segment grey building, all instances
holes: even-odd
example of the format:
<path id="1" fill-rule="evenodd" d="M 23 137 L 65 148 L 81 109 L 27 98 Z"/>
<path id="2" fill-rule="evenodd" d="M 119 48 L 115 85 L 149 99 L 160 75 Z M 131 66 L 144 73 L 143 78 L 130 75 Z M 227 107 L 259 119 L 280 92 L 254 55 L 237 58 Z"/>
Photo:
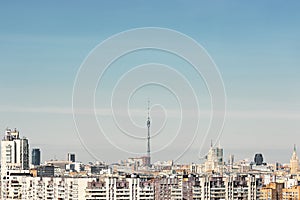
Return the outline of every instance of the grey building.
<path id="1" fill-rule="evenodd" d="M 41 154 L 40 149 L 36 148 L 32 149 L 32 163 L 31 161 L 32 165 L 36 165 L 36 166 L 40 165 L 41 161 Z"/>

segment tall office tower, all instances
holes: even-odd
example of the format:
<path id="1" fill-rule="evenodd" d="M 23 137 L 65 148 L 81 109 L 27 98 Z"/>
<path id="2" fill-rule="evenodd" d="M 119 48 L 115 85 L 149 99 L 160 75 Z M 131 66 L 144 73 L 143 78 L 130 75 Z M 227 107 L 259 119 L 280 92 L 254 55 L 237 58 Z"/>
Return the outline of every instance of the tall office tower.
<path id="1" fill-rule="evenodd" d="M 234 163 L 234 155 L 230 154 L 229 157 L 228 164 L 232 166 Z"/>
<path id="2" fill-rule="evenodd" d="M 73 162 L 75 162 L 75 154 L 73 153 L 68 153 L 67 157 L 69 158 L 66 160 Z"/>
<path id="3" fill-rule="evenodd" d="M 223 148 L 221 148 L 220 143 L 219 145 L 216 149 L 216 153 L 217 159 L 218 164 L 221 165 L 224 163 L 223 158 L 224 153 L 223 152 Z"/>
<path id="4" fill-rule="evenodd" d="M 24 137 L 22 138 L 19 137 L 19 131 L 16 130 L 6 129 L 4 138 L 2 139 L 1 144 L 1 171 L 2 175 L 4 173 L 8 170 L 25 170 L 29 169 L 29 146 L 28 139 Z"/>
<path id="5" fill-rule="evenodd" d="M 257 153 L 256 155 L 255 153 L 254 160 L 255 164 L 258 166 L 263 164 L 263 155 L 261 153 Z"/>
<path id="6" fill-rule="evenodd" d="M 36 165 L 40 165 L 41 161 L 41 154 L 40 149 L 36 148 L 35 148 L 33 149 L 32 150 L 32 163 L 31 161 L 32 165 L 38 166 Z"/>
<path id="7" fill-rule="evenodd" d="M 296 147 L 294 144 L 294 150 L 292 156 L 292 158 L 290 160 L 290 169 L 291 169 L 290 173 L 292 174 L 296 174 L 298 172 L 299 168 L 299 161 L 296 151 Z"/>

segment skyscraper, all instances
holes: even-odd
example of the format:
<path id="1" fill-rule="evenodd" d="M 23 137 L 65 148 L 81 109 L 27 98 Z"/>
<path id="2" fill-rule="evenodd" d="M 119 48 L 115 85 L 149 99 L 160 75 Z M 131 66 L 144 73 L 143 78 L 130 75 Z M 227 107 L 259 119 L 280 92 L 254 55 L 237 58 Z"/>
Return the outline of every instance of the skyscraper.
<path id="1" fill-rule="evenodd" d="M 6 129 L 4 138 L 2 139 L 1 144 L 1 173 L 2 173 L 8 170 L 15 170 L 13 169 L 20 170 L 25 170 L 29 169 L 29 146 L 28 139 L 24 137 L 22 138 L 19 137 L 19 131 L 16 130 Z"/>
<path id="2" fill-rule="evenodd" d="M 290 169 L 291 169 L 290 173 L 292 174 L 296 174 L 298 172 L 299 168 L 299 161 L 296 150 L 296 146 L 294 144 L 294 148 L 293 152 L 292 157 L 290 160 Z"/>
<path id="3" fill-rule="evenodd" d="M 214 147 L 212 143 L 211 142 L 211 146 L 209 151 L 206 157 L 205 166 L 205 170 L 206 172 L 210 172 L 214 171 L 221 172 L 222 170 L 222 166 L 224 165 L 223 156 L 223 148 L 221 148 L 220 143 L 218 147 Z"/>
<path id="4" fill-rule="evenodd" d="M 262 165 L 263 165 L 263 155 L 261 153 L 257 153 L 256 155 L 255 153 L 254 160 L 254 161 L 257 166 Z"/>
<path id="5" fill-rule="evenodd" d="M 68 153 L 67 158 L 68 156 L 68 161 L 75 162 L 75 154 L 73 153 Z"/>
<path id="6" fill-rule="evenodd" d="M 40 150 L 41 149 L 36 148 L 32 149 L 32 162 L 31 160 L 32 165 L 40 165 L 41 159 L 41 154 Z"/>

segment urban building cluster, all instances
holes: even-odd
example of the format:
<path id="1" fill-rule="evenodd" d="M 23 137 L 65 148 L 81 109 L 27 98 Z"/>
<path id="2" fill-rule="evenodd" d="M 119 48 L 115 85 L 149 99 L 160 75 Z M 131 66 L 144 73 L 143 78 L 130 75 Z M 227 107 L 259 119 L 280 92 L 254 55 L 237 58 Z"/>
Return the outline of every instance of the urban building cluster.
<path id="1" fill-rule="evenodd" d="M 300 187 L 299 182 L 300 178 L 299 161 L 295 147 L 289 164 L 282 165 L 278 163 L 272 164 L 264 162 L 263 155 L 259 153 L 255 154 L 253 161 L 235 161 L 234 156 L 230 155 L 228 161 L 224 161 L 223 147 L 212 145 L 203 163 L 177 164 L 171 160 L 151 163 L 150 154 L 150 145 L 147 145 L 147 152 L 146 156 L 131 158 L 111 164 L 100 162 L 85 164 L 77 161 L 75 153 L 68 153 L 65 160 L 52 160 L 41 162 L 42 151 L 37 147 L 30 150 L 28 138 L 20 137 L 19 131 L 15 129 L 7 129 L 1 143 L 1 199 L 47 199 L 90 200 L 96 199 L 133 200 L 165 199 L 174 200 L 184 199 L 199 200 L 224 200 L 246 199 L 250 200 L 259 199 L 265 200 L 274 199 L 300 199 Z"/>

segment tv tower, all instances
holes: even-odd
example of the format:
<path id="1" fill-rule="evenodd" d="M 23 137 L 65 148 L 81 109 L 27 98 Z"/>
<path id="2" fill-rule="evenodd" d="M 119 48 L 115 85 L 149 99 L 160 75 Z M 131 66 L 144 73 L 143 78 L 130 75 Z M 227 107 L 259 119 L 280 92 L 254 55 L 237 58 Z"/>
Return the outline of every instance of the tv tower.
<path id="1" fill-rule="evenodd" d="M 150 144 L 150 123 L 151 125 L 150 118 L 150 102 L 148 98 L 148 107 L 147 111 L 148 109 L 147 125 L 148 134 L 147 137 L 147 164 L 146 164 L 149 168 L 151 164 L 151 159 Z"/>

